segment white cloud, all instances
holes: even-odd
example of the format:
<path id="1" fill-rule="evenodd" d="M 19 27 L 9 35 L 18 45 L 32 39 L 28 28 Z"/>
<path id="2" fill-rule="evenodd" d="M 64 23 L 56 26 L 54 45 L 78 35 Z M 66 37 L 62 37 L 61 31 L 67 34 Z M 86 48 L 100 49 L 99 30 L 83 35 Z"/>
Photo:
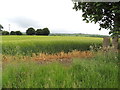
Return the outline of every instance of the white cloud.
<path id="1" fill-rule="evenodd" d="M 4 27 L 7 31 L 8 29 L 8 24 L 11 24 L 11 30 L 18 30 L 25 31 L 27 27 L 31 26 L 31 25 L 35 28 L 41 28 L 48 27 L 53 33 L 59 32 L 57 33 L 62 32 L 71 33 L 83 33 L 100 34 L 108 34 L 108 31 L 106 30 L 99 31 L 99 26 L 94 24 L 88 24 L 83 21 L 82 20 L 82 15 L 80 11 L 76 12 L 76 11 L 72 9 L 73 5 L 72 1 L 70 0 L 1 0 L 0 10 L 2 13 L 0 16 L 0 22 Z M 23 19 L 24 17 L 24 21 Z"/>

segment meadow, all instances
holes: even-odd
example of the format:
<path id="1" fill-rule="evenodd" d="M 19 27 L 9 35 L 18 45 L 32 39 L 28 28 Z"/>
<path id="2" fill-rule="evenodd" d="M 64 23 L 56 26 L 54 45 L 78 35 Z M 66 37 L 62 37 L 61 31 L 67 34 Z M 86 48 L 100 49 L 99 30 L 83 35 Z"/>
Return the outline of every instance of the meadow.
<path id="1" fill-rule="evenodd" d="M 94 37 L 90 37 L 68 36 L 2 36 L 2 56 L 1 54 L 2 60 L 2 87 L 5 88 L 118 88 L 119 86 L 119 64 L 120 66 L 119 57 L 119 53 L 113 52 L 108 52 L 96 51 L 95 49 L 101 46 L 102 46 L 102 38 Z M 90 49 L 90 45 L 93 46 L 92 50 Z"/>
<path id="2" fill-rule="evenodd" d="M 113 56 L 113 53 L 105 54 L 104 55 L 99 53 L 96 57 L 92 58 L 74 58 L 72 63 L 69 64 L 64 62 L 64 64 L 57 61 L 56 61 L 49 63 L 44 63 L 42 64 L 38 62 L 36 62 L 30 59 L 30 58 L 25 61 L 22 57 L 10 58 L 13 59 L 9 62 L 4 62 L 3 65 L 2 79 L 3 81 L 3 88 L 118 88 L 119 86 L 119 74 L 118 58 L 117 60 L 115 53 Z"/>

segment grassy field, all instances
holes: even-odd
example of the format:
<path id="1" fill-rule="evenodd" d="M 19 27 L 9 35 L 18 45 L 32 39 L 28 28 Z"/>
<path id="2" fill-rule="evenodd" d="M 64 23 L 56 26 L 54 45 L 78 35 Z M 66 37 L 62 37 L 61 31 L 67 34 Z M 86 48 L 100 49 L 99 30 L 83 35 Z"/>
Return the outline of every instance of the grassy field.
<path id="1" fill-rule="evenodd" d="M 2 84 L 3 88 L 118 88 L 120 83 L 119 82 L 119 67 L 120 63 L 119 59 L 120 57 L 119 53 L 115 53 L 111 52 L 108 53 L 100 51 L 96 52 L 91 51 L 87 51 L 90 50 L 89 46 L 91 45 L 96 46 L 94 45 L 101 46 L 102 44 L 102 38 L 88 37 L 63 36 L 2 36 L 2 56 L 1 54 L 2 60 L 2 80 L 3 80 Z"/>
<path id="2" fill-rule="evenodd" d="M 56 61 L 51 63 L 41 64 L 37 62 L 34 62 L 30 60 L 26 61 L 21 61 L 20 57 L 16 58 L 16 60 L 3 64 L 3 87 L 6 88 L 118 88 L 119 84 L 118 79 L 119 66 L 117 65 L 118 63 L 118 59 L 115 57 L 117 56 L 112 54 L 114 53 L 105 54 L 104 52 L 104 55 L 99 53 L 96 57 L 92 58 L 82 58 L 84 59 L 76 58 L 76 59 L 74 58 L 72 63 L 68 64 L 69 63 L 65 63 L 63 64 Z M 109 55 L 109 59 L 108 57 Z"/>
<path id="3" fill-rule="evenodd" d="M 84 51 L 85 50 L 89 50 L 89 46 L 92 45 L 96 44 L 97 45 L 101 45 L 102 43 L 102 38 L 88 37 L 80 37 L 64 36 L 3 36 L 2 39 L 2 53 L 4 54 L 17 55 L 15 54 L 29 55 L 33 53 L 42 53 L 40 52 L 49 53 L 54 53 L 60 52 L 62 51 L 67 52 L 77 49 L 75 50 L 80 50 Z"/>

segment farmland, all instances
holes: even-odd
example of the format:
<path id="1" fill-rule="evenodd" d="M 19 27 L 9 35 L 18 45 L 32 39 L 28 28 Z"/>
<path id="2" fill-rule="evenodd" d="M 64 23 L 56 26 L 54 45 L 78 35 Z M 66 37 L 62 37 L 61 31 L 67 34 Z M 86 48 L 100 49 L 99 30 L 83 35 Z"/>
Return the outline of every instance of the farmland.
<path id="1" fill-rule="evenodd" d="M 102 43 L 102 38 L 85 37 L 78 37 L 62 36 L 49 36 L 51 37 L 43 36 L 3 36 L 2 39 L 2 53 L 5 54 L 15 55 L 16 54 L 28 55 L 29 53 L 29 55 L 33 53 L 42 53 L 40 52 L 49 53 L 53 53 L 62 52 L 60 51 L 68 52 L 76 49 L 77 50 L 83 51 L 85 50 L 89 50 L 89 46 L 92 45 L 101 45 Z"/>
<path id="2" fill-rule="evenodd" d="M 2 68 L 3 66 L 2 75 L 2 80 L 3 80 L 2 84 L 3 88 L 118 88 L 119 84 L 118 80 L 119 64 L 119 55 L 116 53 L 111 52 L 107 53 L 106 52 L 96 51 L 95 49 L 101 46 L 102 46 L 102 38 L 90 37 L 68 36 L 2 36 L 2 53 L 1 57 L 3 58 L 2 61 Z M 90 44 L 93 48 L 93 50 L 90 49 Z"/>

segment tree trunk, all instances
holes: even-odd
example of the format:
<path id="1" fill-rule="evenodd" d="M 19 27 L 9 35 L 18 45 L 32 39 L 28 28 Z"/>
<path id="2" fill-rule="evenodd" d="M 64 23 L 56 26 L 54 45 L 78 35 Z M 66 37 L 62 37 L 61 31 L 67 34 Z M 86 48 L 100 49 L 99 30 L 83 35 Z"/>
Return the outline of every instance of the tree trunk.
<path id="1" fill-rule="evenodd" d="M 112 46 L 114 50 L 118 50 L 119 42 L 118 44 L 119 39 L 117 35 L 116 37 L 113 37 L 112 40 Z"/>
<path id="2" fill-rule="evenodd" d="M 115 14 L 114 23 L 114 33 L 113 31 L 114 36 L 112 38 L 112 46 L 114 50 L 118 50 L 119 42 L 119 37 L 118 37 L 120 30 L 120 26 L 119 23 L 120 25 L 119 21 L 120 19 L 119 13 L 117 13 Z"/>
<path id="3" fill-rule="evenodd" d="M 108 49 L 110 45 L 110 37 L 104 37 L 103 40 L 103 49 Z"/>

